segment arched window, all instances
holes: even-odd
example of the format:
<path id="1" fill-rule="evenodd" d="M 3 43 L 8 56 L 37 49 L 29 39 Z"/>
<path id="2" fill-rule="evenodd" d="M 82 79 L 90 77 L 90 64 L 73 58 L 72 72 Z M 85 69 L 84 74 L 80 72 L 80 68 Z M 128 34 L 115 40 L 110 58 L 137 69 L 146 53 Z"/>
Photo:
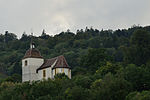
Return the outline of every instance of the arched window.
<path id="1" fill-rule="evenodd" d="M 25 60 L 25 66 L 27 66 L 27 60 Z"/>

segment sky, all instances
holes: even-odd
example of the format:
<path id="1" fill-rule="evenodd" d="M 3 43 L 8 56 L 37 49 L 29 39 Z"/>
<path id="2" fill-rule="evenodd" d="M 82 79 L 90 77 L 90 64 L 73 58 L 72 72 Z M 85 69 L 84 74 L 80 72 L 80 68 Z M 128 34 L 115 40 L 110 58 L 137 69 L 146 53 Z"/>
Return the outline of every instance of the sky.
<path id="1" fill-rule="evenodd" d="M 86 26 L 95 28 L 100 30 L 103 29 L 114 29 L 112 30 L 128 28 L 135 24 L 135 25 L 139 25 L 144 26 L 150 25 L 150 0 L 0 0 L 0 33 L 4 34 L 6 30 L 7 31 L 14 33 L 20 38 L 24 31 L 29 35 L 32 32 L 37 36 L 41 35 L 43 29 L 50 35 L 54 35 L 66 30 L 69 29 L 73 32 L 76 32 L 77 29 L 85 29 Z"/>

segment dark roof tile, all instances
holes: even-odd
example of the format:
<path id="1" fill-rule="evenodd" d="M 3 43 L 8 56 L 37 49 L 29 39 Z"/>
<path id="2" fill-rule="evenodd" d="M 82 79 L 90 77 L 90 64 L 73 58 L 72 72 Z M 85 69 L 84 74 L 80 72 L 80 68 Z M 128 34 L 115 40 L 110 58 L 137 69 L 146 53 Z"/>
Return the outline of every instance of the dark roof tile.
<path id="1" fill-rule="evenodd" d="M 26 51 L 25 56 L 24 55 L 23 59 L 28 58 L 43 58 L 40 53 L 39 50 L 38 50 L 34 48 L 31 49 L 30 47 L 30 49 Z"/>
<path id="2" fill-rule="evenodd" d="M 64 56 L 58 56 L 57 61 L 54 67 L 52 68 L 70 68 Z"/>
<path id="3" fill-rule="evenodd" d="M 53 65 L 56 60 L 56 63 L 53 68 L 53 69 L 58 68 L 70 68 L 64 56 L 59 56 L 57 57 L 45 60 L 43 64 L 37 69 L 37 71 L 45 68 L 51 67 L 51 65 Z"/>

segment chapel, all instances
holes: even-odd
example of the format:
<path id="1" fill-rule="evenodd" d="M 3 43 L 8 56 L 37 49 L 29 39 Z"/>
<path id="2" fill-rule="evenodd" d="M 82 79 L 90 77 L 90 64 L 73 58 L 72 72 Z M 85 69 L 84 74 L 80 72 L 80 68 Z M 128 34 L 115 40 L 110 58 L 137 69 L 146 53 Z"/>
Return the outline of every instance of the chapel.
<path id="1" fill-rule="evenodd" d="M 61 73 L 65 73 L 65 75 L 67 75 L 71 80 L 71 69 L 66 60 L 64 56 L 62 55 L 49 59 L 44 59 L 41 55 L 40 51 L 36 48 L 35 49 L 35 45 L 36 44 L 32 43 L 31 42 L 30 47 L 26 52 L 22 60 L 22 82 L 31 81 L 29 82 L 36 81 L 50 78 L 53 79 L 56 74 Z"/>

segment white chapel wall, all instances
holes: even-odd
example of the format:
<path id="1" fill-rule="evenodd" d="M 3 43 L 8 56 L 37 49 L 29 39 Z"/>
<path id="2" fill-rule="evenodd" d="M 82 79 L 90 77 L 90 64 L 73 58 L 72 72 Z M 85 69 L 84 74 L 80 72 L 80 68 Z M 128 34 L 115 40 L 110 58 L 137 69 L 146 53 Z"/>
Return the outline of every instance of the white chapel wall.
<path id="1" fill-rule="evenodd" d="M 71 77 L 71 70 L 68 68 L 57 68 L 55 69 L 53 69 L 53 78 L 55 75 L 55 70 L 56 70 L 56 74 L 61 73 L 65 73 L 65 75 L 67 75 L 70 79 Z M 70 73 L 68 73 L 68 70 L 70 70 Z"/>
<path id="2" fill-rule="evenodd" d="M 52 78 L 52 72 L 51 67 L 47 68 L 46 68 L 38 71 L 39 80 L 45 79 Z M 43 75 L 43 70 L 45 70 L 45 72 L 46 76 L 44 78 Z"/>
<path id="3" fill-rule="evenodd" d="M 37 68 L 38 68 L 44 63 L 44 59 L 36 58 L 25 58 L 27 59 L 23 59 L 22 62 L 22 79 L 23 83 L 25 81 L 35 81 L 39 80 L 38 74 L 36 72 Z M 25 61 L 27 61 L 27 66 L 25 66 Z"/>
<path id="4" fill-rule="evenodd" d="M 44 59 L 38 58 L 27 58 L 25 59 L 23 59 L 22 62 L 23 68 L 25 65 L 25 61 L 27 60 L 27 65 L 33 65 L 40 66 L 44 63 Z"/>

